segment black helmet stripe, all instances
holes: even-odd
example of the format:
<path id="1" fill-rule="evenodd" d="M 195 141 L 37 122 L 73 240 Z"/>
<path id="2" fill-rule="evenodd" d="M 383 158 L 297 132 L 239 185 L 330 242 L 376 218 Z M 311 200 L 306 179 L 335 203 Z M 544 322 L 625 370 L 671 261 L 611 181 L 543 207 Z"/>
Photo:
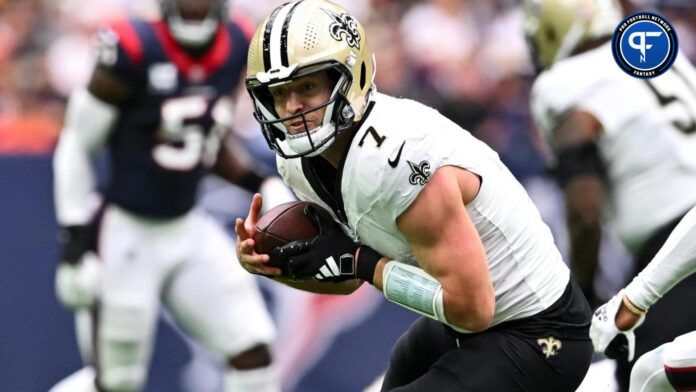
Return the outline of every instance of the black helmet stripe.
<path id="1" fill-rule="evenodd" d="M 270 53 L 271 47 L 270 49 L 271 33 L 274 22 L 279 12 L 284 6 L 278 6 L 272 13 L 264 29 L 263 48 L 264 69 L 267 73 L 271 67 Z"/>
<path id="2" fill-rule="evenodd" d="M 291 13 L 300 1 L 287 3 L 275 9 L 269 18 L 264 30 L 263 46 L 264 66 L 266 73 L 271 69 L 277 68 L 288 65 L 287 52 L 287 30 Z"/>
<path id="3" fill-rule="evenodd" d="M 284 21 L 281 33 L 281 43 L 280 47 L 281 55 L 281 62 L 284 67 L 288 66 L 287 40 L 288 34 L 288 29 L 289 23 L 292 17 L 293 13 L 299 2 L 296 2 L 289 11 Z"/>

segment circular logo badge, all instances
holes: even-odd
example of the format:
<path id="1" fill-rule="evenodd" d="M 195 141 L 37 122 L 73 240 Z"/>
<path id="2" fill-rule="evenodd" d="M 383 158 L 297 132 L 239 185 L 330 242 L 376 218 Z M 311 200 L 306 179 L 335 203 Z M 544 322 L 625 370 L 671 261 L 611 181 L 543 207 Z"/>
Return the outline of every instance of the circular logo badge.
<path id="1" fill-rule="evenodd" d="M 623 71 L 634 77 L 641 78 L 652 78 L 660 75 L 670 68 L 676 58 L 678 51 L 678 40 L 675 29 L 665 18 L 658 14 L 650 12 L 638 12 L 629 16 L 618 25 L 614 33 L 612 41 L 612 50 L 615 61 Z"/>

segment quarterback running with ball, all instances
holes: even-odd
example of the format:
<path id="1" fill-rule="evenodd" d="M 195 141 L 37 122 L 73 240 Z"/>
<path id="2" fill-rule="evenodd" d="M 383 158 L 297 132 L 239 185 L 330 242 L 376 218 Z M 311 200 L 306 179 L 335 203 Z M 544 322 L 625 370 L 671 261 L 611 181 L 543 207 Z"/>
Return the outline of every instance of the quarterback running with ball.
<path id="1" fill-rule="evenodd" d="M 248 272 L 270 276 L 295 288 L 322 293 L 350 294 L 365 281 L 384 293 L 388 300 L 422 315 L 394 346 L 382 391 L 575 391 L 589 367 L 592 347 L 588 332 L 592 312 L 577 285 L 573 282 L 549 231 L 526 193 L 494 151 L 436 111 L 417 102 L 379 94 L 373 84 L 374 62 L 364 28 L 348 11 L 324 0 L 290 1 L 274 10 L 257 30 L 250 45 L 246 82 L 263 134 L 277 155 L 278 171 L 301 200 L 312 201 L 330 212 L 334 220 L 318 219 L 321 234 L 310 241 L 293 242 L 274 250 L 275 256 L 286 259 L 284 270 L 266 265 L 270 255 L 254 253 L 253 234 L 263 200 L 256 194 L 246 220 L 236 220 L 237 250 L 241 264 Z"/>

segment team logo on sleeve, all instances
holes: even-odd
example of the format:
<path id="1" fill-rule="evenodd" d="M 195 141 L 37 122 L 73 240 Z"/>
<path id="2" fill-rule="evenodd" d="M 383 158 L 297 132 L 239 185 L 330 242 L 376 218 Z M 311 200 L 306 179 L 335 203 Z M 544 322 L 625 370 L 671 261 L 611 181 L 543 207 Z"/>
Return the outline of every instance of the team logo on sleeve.
<path id="1" fill-rule="evenodd" d="M 331 36 L 337 41 L 342 41 L 344 36 L 348 45 L 357 49 L 360 49 L 360 43 L 361 39 L 360 34 L 357 28 L 357 22 L 349 13 L 343 13 L 339 15 L 327 9 L 323 9 L 334 21 L 329 27 Z"/>
<path id="2" fill-rule="evenodd" d="M 660 15 L 650 12 L 639 12 L 629 16 L 618 25 L 612 39 L 612 52 L 615 60 L 621 69 L 628 74 L 637 78 L 652 78 L 660 75 L 669 69 L 674 62 L 678 51 L 678 40 L 676 32 L 670 22 Z"/>
<path id="3" fill-rule="evenodd" d="M 413 185 L 424 185 L 428 182 L 431 175 L 430 168 L 430 164 L 427 160 L 421 161 L 418 165 L 412 162 L 407 160 L 407 162 L 412 172 L 409 177 L 409 182 Z"/>

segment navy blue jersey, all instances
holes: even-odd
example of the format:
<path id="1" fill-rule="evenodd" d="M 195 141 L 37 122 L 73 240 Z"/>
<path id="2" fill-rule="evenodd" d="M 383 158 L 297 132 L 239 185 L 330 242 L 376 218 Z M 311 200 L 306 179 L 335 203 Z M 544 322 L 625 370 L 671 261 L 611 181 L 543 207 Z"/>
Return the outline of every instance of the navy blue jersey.
<path id="1" fill-rule="evenodd" d="M 135 93 L 121 108 L 119 118 L 108 140 L 111 163 L 111 174 L 105 194 L 107 201 L 133 212 L 153 217 L 176 217 L 189 211 L 195 202 L 197 187 L 208 166 L 214 163 L 222 139 L 227 128 L 216 126 L 213 117 L 223 111 L 222 107 L 237 87 L 246 64 L 249 36 L 242 23 L 233 21 L 219 28 L 213 44 L 200 56 L 194 58 L 184 51 L 170 34 L 164 21 L 131 20 L 118 23 L 100 32 L 99 63 Z"/>

